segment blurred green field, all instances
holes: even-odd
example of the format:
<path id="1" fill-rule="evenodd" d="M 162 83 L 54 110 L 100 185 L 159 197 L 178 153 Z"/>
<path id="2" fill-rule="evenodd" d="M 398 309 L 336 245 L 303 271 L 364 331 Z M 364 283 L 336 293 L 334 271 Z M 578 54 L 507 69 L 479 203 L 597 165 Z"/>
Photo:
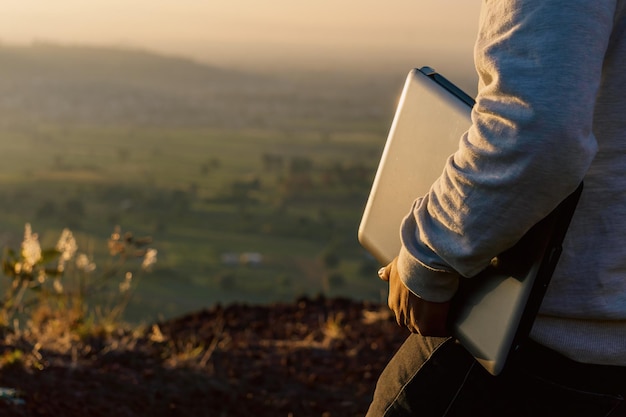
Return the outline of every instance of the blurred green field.
<path id="1" fill-rule="evenodd" d="M 132 321 L 169 317 L 218 303 L 243 302 L 263 303 L 322 293 L 379 300 L 381 288 L 374 274 L 376 267 L 356 242 L 356 231 L 382 143 L 380 133 L 346 129 L 336 133 L 308 131 L 292 132 L 268 129 L 154 128 L 53 125 L 18 130 L 3 128 L 0 150 L 4 163 L 0 165 L 0 226 L 2 243 L 17 248 L 27 221 L 39 235 L 43 246 L 53 246 L 62 229 L 68 226 L 77 237 L 80 249 L 89 251 L 100 265 L 107 257 L 106 241 L 116 225 L 139 236 L 152 236 L 159 260 L 153 272 L 142 278 L 126 318 Z M 261 261 L 246 264 L 239 260 L 242 254 L 255 254 Z"/>

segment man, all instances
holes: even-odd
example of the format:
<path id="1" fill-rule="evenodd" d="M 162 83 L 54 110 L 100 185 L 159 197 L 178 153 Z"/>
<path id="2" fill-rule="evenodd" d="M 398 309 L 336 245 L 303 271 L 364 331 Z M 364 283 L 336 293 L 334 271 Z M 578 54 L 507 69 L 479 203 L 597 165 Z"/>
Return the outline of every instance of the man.
<path id="1" fill-rule="evenodd" d="M 393 416 L 626 416 L 626 210 L 626 0 L 483 0 L 475 49 L 475 63 L 480 81 L 470 129 L 463 137 L 459 149 L 427 195 L 417 199 L 401 226 L 402 248 L 397 258 L 378 273 L 389 285 L 389 304 L 399 323 L 413 332 L 380 377 L 368 416 Z M 445 337 L 449 301 L 454 295 L 460 279 L 470 278 L 487 266 L 492 258 L 517 242 L 526 231 L 555 208 L 583 180 L 585 187 L 564 242 L 564 249 L 529 337 L 505 374 L 496 378 L 486 373 L 454 340 Z"/>

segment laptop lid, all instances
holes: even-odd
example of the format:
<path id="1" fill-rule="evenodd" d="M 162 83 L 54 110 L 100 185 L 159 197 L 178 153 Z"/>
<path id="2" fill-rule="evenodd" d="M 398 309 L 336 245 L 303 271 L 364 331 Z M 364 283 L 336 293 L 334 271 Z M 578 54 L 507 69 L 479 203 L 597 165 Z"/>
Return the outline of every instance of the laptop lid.
<path id="1" fill-rule="evenodd" d="M 428 192 L 432 184 L 441 174 L 446 161 L 458 148 L 460 138 L 471 124 L 470 115 L 473 99 L 431 68 L 413 69 L 407 77 L 361 221 L 358 236 L 360 243 L 384 266 L 398 254 L 401 245 L 399 231 L 401 221 L 409 212 L 414 199 Z M 529 332 L 560 254 L 562 241 L 582 189 L 582 185 L 548 216 L 536 225 L 512 248 L 496 257 L 488 268 L 475 277 L 462 279 L 459 290 L 452 301 L 449 325 L 452 334 L 490 374 L 497 375 L 503 371 L 511 353 L 515 351 Z"/>
<path id="2" fill-rule="evenodd" d="M 475 101 L 453 84 L 429 67 L 411 70 L 406 79 L 359 227 L 358 238 L 361 244 L 382 264 L 388 264 L 398 253 L 401 246 L 399 224 L 408 213 L 415 198 L 426 194 L 435 180 L 442 174 L 446 160 L 458 149 L 461 136 L 471 125 L 470 111 Z"/>

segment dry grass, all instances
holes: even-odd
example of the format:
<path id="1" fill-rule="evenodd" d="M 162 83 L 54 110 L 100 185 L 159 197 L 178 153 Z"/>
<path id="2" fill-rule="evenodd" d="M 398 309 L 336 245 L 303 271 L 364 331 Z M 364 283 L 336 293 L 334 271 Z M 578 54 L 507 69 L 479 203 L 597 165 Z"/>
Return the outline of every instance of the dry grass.
<path id="1" fill-rule="evenodd" d="M 382 306 L 340 299 L 302 299 L 293 303 L 268 306 L 235 305 L 215 308 L 140 329 L 120 328 L 112 332 L 100 331 L 78 335 L 70 326 L 63 326 L 51 319 L 41 328 L 5 335 L 0 344 L 0 386 L 11 389 L 4 400 L 0 400 L 0 416 L 80 415 L 159 416 L 247 416 L 251 413 L 257 416 L 363 416 L 369 402 L 377 376 L 406 335 L 390 318 L 380 313 Z"/>

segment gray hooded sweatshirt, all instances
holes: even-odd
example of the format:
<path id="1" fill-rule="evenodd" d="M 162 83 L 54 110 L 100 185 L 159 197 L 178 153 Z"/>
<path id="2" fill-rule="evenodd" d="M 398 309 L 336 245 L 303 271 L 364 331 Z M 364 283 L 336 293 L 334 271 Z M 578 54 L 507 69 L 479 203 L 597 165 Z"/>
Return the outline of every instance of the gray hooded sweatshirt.
<path id="1" fill-rule="evenodd" d="M 589 363 L 626 365 L 626 0 L 483 0 L 475 49 L 475 65 L 479 78 L 478 93 L 472 115 L 472 126 L 461 139 L 459 148 L 427 195 L 417 198 L 401 226 L 402 246 L 398 260 L 399 275 L 410 290 L 426 300 L 441 302 L 452 298 L 461 279 L 474 276 L 491 262 L 493 257 L 510 247 L 584 180 L 584 190 L 564 243 L 564 249 L 531 333 L 533 339 L 576 360 Z"/>

